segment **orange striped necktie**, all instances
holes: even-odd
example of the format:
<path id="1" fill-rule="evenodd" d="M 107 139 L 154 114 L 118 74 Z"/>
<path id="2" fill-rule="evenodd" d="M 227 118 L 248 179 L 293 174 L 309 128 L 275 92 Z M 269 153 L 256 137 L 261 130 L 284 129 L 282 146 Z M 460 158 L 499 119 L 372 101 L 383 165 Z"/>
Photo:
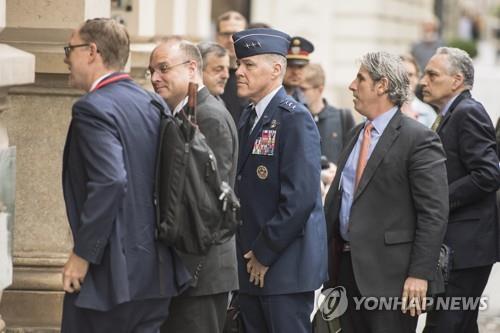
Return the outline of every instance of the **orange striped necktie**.
<path id="1" fill-rule="evenodd" d="M 365 125 L 359 156 L 356 170 L 355 187 L 356 190 L 358 186 L 363 173 L 367 163 L 368 158 L 368 154 L 371 141 L 371 132 L 374 126 L 371 122 L 367 122 Z"/>

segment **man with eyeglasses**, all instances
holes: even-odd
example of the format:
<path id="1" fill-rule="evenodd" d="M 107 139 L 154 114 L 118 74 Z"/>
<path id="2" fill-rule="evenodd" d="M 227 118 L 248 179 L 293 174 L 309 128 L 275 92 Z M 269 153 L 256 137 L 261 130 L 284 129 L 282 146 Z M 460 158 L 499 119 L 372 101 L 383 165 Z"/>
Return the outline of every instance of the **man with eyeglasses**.
<path id="1" fill-rule="evenodd" d="M 348 134 L 355 124 L 353 115 L 349 109 L 341 109 L 329 104 L 323 96 L 325 81 L 325 72 L 320 64 L 310 64 L 304 66 L 303 79 L 300 88 L 309 109 L 318 128 L 321 139 L 321 152 L 323 160 L 321 177 L 326 193 L 335 175 L 336 165 L 341 152 L 347 141 Z"/>
<path id="2" fill-rule="evenodd" d="M 74 241 L 74 247 L 63 269 L 63 286 L 65 291 L 61 333 L 156 332 L 167 317 L 170 300 L 187 283 L 190 275 L 173 251 L 156 242 L 154 235 L 155 225 L 155 211 L 153 203 L 154 173 L 160 117 L 151 100 L 163 101 L 142 89 L 126 74 L 120 72 L 126 64 L 129 53 L 129 36 L 124 27 L 112 19 L 93 19 L 87 21 L 72 33 L 68 44 L 65 48 L 65 62 L 69 69 L 69 85 L 87 92 L 73 105 L 71 121 L 64 150 L 63 167 L 63 187 L 67 213 Z"/>
<path id="3" fill-rule="evenodd" d="M 176 37 L 170 37 L 161 41 L 151 54 L 148 74 L 155 91 L 163 97 L 175 115 L 182 112 L 187 102 L 188 86 L 191 81 L 199 85 L 197 96 L 196 115 L 198 125 L 215 155 L 222 180 L 234 186 L 237 159 L 238 141 L 236 127 L 231 116 L 223 104 L 216 99 L 203 84 L 202 63 L 201 55 L 195 44 Z M 222 332 L 226 315 L 229 291 L 238 289 L 235 242 L 234 238 L 226 243 L 212 247 L 206 255 L 199 256 L 178 252 L 193 277 L 187 290 L 182 294 L 173 298 L 169 310 L 169 317 L 162 327 L 161 332 L 191 333 Z"/>
<path id="4" fill-rule="evenodd" d="M 303 81 L 300 86 L 309 109 L 318 127 L 322 141 L 321 146 L 322 155 L 326 157 L 331 163 L 337 163 L 341 151 L 347 140 L 347 135 L 355 123 L 352 113 L 349 109 L 342 109 L 335 107 L 327 102 L 323 95 L 325 84 L 325 73 L 321 65 L 313 63 L 305 66 Z"/>
<path id="5" fill-rule="evenodd" d="M 228 52 L 230 59 L 229 77 L 224 92 L 221 96 L 224 101 L 236 124 L 238 124 L 239 118 L 243 110 L 248 104 L 248 100 L 237 95 L 236 72 L 236 67 L 237 69 L 235 50 L 233 45 L 233 41 L 231 37 L 234 33 L 244 30 L 247 26 L 247 21 L 243 15 L 235 11 L 229 11 L 222 14 L 217 18 L 216 25 L 217 32 L 216 37 L 216 42 L 224 47 Z"/>

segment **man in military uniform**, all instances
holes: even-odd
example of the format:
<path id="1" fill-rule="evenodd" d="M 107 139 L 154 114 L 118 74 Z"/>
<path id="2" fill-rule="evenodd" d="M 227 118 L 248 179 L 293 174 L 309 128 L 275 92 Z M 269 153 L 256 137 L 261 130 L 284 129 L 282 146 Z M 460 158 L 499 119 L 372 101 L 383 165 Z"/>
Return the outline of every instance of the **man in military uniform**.
<path id="1" fill-rule="evenodd" d="M 307 109 L 287 95 L 282 83 L 286 68 L 286 56 L 290 40 L 288 35 L 276 30 L 263 28 L 242 31 L 233 35 L 234 44 L 239 65 L 236 74 L 238 95 L 249 99 L 252 103 L 242 114 L 239 125 L 240 146 L 237 173 L 236 190 L 241 202 L 242 225 L 237 232 L 237 253 L 240 288 L 240 309 L 246 333 L 286 332 L 311 333 L 310 315 L 313 309 L 314 291 L 326 280 L 327 254 L 325 223 L 320 194 L 320 140 L 317 127 Z"/>
<path id="2" fill-rule="evenodd" d="M 288 95 L 292 96 L 295 100 L 307 106 L 307 102 L 300 88 L 304 78 L 304 68 L 309 62 L 309 54 L 314 51 L 314 47 L 312 43 L 305 38 L 296 36 L 292 38 L 291 41 L 287 56 L 287 68 L 283 84 Z"/>

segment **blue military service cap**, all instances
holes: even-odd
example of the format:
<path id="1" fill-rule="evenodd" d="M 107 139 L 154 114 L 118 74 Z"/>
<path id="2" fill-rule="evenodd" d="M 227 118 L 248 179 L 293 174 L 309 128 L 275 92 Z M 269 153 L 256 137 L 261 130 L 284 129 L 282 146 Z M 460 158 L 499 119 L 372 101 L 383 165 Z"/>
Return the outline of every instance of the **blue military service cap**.
<path id="1" fill-rule="evenodd" d="M 232 35 L 236 55 L 238 59 L 244 58 L 260 54 L 277 54 L 286 57 L 287 55 L 291 39 L 289 35 L 283 32 L 274 29 L 266 28 L 258 28 L 254 29 L 248 29 L 236 33 Z"/>

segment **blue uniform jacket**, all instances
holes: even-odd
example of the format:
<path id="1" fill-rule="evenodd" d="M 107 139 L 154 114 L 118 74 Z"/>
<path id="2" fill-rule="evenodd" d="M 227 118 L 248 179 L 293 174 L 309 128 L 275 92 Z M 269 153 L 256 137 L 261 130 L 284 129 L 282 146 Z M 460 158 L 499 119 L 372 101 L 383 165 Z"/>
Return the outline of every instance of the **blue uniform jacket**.
<path id="1" fill-rule="evenodd" d="M 106 311 L 121 303 L 133 300 L 174 296 L 190 277 L 186 270 L 173 252 L 156 242 L 154 237 L 155 223 L 155 209 L 153 203 L 154 170 L 159 132 L 159 112 L 150 102 L 152 97 L 129 78 L 111 83 L 85 95 L 73 105 L 71 122 L 64 151 L 63 166 L 63 187 L 67 213 L 74 241 L 74 253 L 90 262 L 89 269 L 75 305 L 80 307 Z M 163 262 L 159 263 L 159 253 L 163 258 Z"/>
<path id="2" fill-rule="evenodd" d="M 327 279 L 327 248 L 325 219 L 322 207 L 320 189 L 320 139 L 317 127 L 307 109 L 287 95 L 283 88 L 276 93 L 248 138 L 241 138 L 249 113 L 248 109 L 243 113 L 239 124 L 240 148 L 236 185 L 236 190 L 241 202 L 242 225 L 237 232 L 237 243 L 240 291 L 246 293 L 258 295 L 269 295 L 295 293 L 316 290 Z M 246 270 L 246 260 L 242 257 L 249 250 L 253 251 L 259 261 L 263 264 L 270 267 L 266 275 L 264 289 L 249 283 L 249 275 Z"/>

